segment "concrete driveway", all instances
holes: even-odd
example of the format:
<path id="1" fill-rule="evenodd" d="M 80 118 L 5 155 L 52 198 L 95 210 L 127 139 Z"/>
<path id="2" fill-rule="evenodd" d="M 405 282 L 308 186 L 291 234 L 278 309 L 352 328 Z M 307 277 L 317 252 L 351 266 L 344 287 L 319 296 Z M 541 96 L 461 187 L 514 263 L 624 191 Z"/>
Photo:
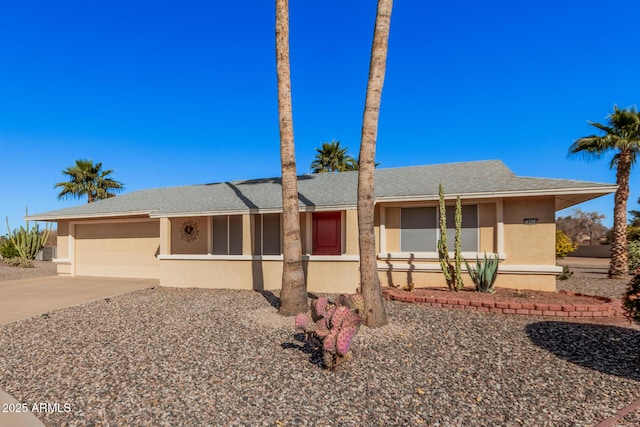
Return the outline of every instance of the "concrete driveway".
<path id="1" fill-rule="evenodd" d="M 88 277 L 48 276 L 8 281 L 0 281 L 0 325 L 61 309 L 154 286 L 158 286 L 158 279 L 140 279 L 118 278 Z"/>
<path id="2" fill-rule="evenodd" d="M 118 278 L 84 277 L 47 276 L 9 281 L 0 281 L 0 325 L 61 309 L 158 285 L 158 279 L 124 279 Z M 0 414 L 0 427 L 12 427 L 16 426 L 35 427 L 43 427 L 42 423 L 30 412 L 20 412 L 10 411 Z M 0 389 L 0 404 L 8 409 L 17 408 L 20 404 L 11 396 Z"/>

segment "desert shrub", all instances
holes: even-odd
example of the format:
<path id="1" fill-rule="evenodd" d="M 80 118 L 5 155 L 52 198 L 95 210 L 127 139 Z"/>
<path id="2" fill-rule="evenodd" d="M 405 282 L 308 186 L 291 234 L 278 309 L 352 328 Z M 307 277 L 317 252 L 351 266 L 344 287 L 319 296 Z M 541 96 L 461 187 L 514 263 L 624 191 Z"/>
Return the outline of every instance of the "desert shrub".
<path id="1" fill-rule="evenodd" d="M 557 277 L 558 280 L 566 280 L 570 278 L 573 274 L 572 270 L 571 272 L 568 266 L 563 266 L 563 270 Z"/>
<path id="2" fill-rule="evenodd" d="M 0 242 L 0 253 L 3 258 L 10 258 L 19 257 L 19 252 L 13 243 L 10 239 L 3 238 Z"/>
<path id="3" fill-rule="evenodd" d="M 636 322 L 640 322 L 640 274 L 636 274 L 630 282 L 624 295 L 622 299 L 624 310 L 625 308 L 625 315 L 631 320 L 635 320 Z"/>
<path id="4" fill-rule="evenodd" d="M 577 249 L 577 245 L 572 243 L 568 236 L 561 230 L 556 230 L 556 257 L 562 258 L 573 252 Z"/>
<path id="5" fill-rule="evenodd" d="M 330 301 L 325 297 L 320 297 L 310 304 L 310 313 L 298 314 L 295 320 L 296 332 L 306 332 L 307 341 L 318 351 L 322 352 L 324 364 L 327 369 L 332 370 L 344 361 L 351 358 L 350 348 L 354 338 L 358 331 L 360 325 L 364 320 L 359 313 L 364 313 L 364 298 L 359 294 L 348 295 L 343 293 L 334 301 Z"/>
<path id="6" fill-rule="evenodd" d="M 24 268 L 35 268 L 34 264 L 31 260 L 27 260 L 19 257 L 15 257 L 11 258 L 5 258 L 1 261 L 5 264 L 10 266 L 14 266 Z"/>
<path id="7" fill-rule="evenodd" d="M 634 241 L 640 241 L 640 226 L 628 226 L 627 229 L 627 239 L 629 242 Z"/>
<path id="8" fill-rule="evenodd" d="M 24 259 L 31 260 L 35 259 L 37 254 L 41 250 L 48 238 L 51 231 L 51 225 L 46 226 L 44 231 L 41 232 L 37 223 L 31 228 L 29 220 L 26 220 L 26 225 L 12 231 L 7 216 L 6 221 L 9 238 L 18 252 L 20 257 Z M 26 210 L 26 215 L 28 218 L 28 210 Z"/>
<path id="9" fill-rule="evenodd" d="M 629 272 L 635 273 L 640 267 L 640 241 L 628 241 L 628 256 Z"/>
<path id="10" fill-rule="evenodd" d="M 481 261 L 477 255 L 475 268 L 470 266 L 466 260 L 464 260 L 467 270 L 473 282 L 474 282 L 476 291 L 486 293 L 494 293 L 494 284 L 497 277 L 499 261 L 499 258 L 497 253 L 493 255 L 493 258 L 488 258 L 485 252 L 483 261 Z"/>

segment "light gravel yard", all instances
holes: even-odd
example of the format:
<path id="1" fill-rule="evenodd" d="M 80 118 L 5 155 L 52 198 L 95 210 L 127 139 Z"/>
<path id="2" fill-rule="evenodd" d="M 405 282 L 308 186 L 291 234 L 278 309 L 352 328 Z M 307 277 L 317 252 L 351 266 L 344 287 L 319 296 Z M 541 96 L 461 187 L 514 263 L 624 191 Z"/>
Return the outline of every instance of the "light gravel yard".
<path id="1" fill-rule="evenodd" d="M 354 343 L 354 359 L 330 373 L 318 367 L 315 356 L 293 333 L 293 320 L 281 318 L 269 302 L 271 295 L 248 291 L 154 288 L 55 312 L 0 327 L 0 387 L 24 403 L 59 403 L 60 411 L 35 414 L 48 425 L 286 425 L 342 426 L 411 425 L 450 426 L 593 426 L 640 397 L 640 328 L 627 324 L 574 323 L 543 318 L 460 311 L 385 301 L 391 324 L 376 330 L 362 328 Z M 616 426 L 640 426 L 638 410 Z"/>

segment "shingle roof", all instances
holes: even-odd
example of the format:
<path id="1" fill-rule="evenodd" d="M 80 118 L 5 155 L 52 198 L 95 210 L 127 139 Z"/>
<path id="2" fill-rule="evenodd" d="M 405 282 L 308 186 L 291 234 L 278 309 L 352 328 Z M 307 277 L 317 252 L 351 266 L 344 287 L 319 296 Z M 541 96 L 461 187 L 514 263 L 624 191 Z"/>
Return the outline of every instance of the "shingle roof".
<path id="1" fill-rule="evenodd" d="M 616 185 L 573 180 L 518 177 L 499 160 L 382 169 L 375 170 L 375 192 L 377 200 L 431 200 L 438 197 L 438 185 L 442 183 L 448 195 L 461 195 L 465 197 L 498 197 L 543 194 L 563 194 L 570 205 L 615 191 Z M 278 211 L 282 207 L 280 178 L 269 178 L 197 185 L 140 190 L 92 203 L 31 216 L 30 218 L 44 220 L 100 216 L 119 216 L 137 214 L 147 214 L 153 216 L 181 216 L 191 214 L 209 214 L 227 212 Z M 355 208 L 357 200 L 357 172 L 342 172 L 298 176 L 299 199 L 301 208 Z M 569 195 L 581 194 L 580 198 L 572 201 Z"/>

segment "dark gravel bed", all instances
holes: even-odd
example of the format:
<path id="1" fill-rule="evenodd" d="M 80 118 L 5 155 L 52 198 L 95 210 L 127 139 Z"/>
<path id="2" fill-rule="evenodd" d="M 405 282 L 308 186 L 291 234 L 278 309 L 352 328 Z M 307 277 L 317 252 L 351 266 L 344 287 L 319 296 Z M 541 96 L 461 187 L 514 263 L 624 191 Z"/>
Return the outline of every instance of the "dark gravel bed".
<path id="1" fill-rule="evenodd" d="M 640 328 L 633 327 L 566 322 L 541 318 L 467 312 L 392 302 L 385 302 L 392 323 L 386 327 L 374 330 L 362 328 L 354 343 L 354 358 L 331 373 L 311 362 L 315 359 L 293 335 L 293 319 L 280 317 L 262 294 L 248 291 L 154 288 L 55 312 L 0 327 L 0 387 L 24 403 L 70 404 L 70 410 L 35 414 L 48 425 L 137 425 L 172 426 L 209 425 L 361 426 L 394 425 L 477 426 L 593 426 L 640 397 Z M 623 421 L 638 421 L 633 413 Z"/>

